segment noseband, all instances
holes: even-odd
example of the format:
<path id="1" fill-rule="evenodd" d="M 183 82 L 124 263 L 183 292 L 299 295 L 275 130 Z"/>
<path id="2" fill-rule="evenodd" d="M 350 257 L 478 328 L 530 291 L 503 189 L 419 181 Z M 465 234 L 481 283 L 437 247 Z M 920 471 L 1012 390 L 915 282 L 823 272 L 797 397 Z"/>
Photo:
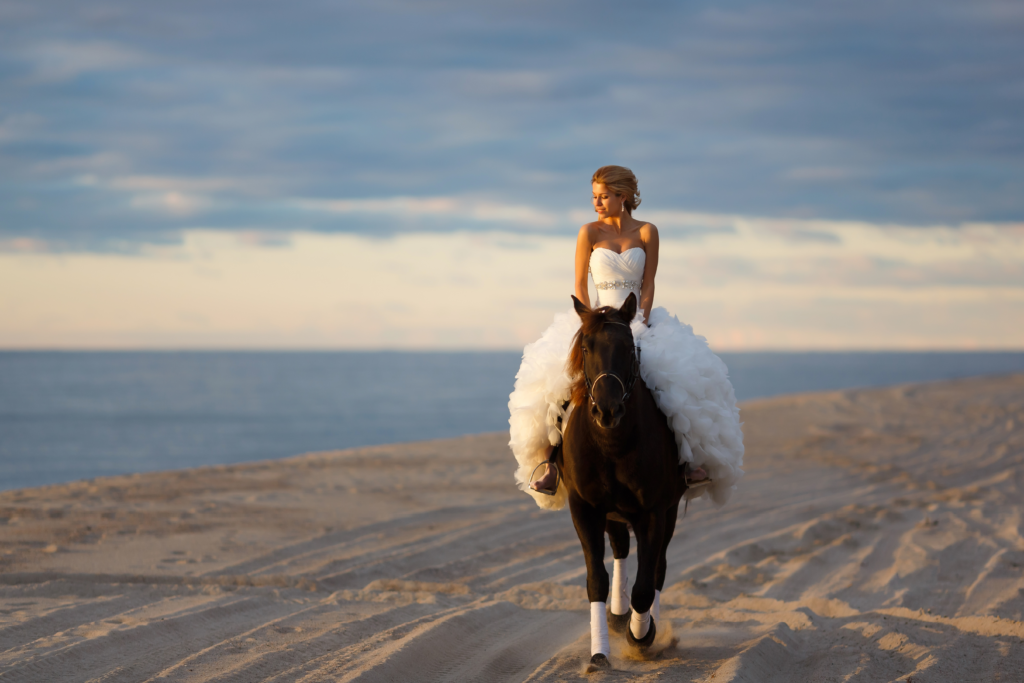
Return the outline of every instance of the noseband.
<path id="1" fill-rule="evenodd" d="M 640 351 L 634 342 L 632 349 L 632 361 L 628 383 L 623 381 L 621 377 L 614 373 L 608 372 L 600 374 L 592 382 L 587 374 L 585 361 L 583 364 L 583 372 L 584 378 L 587 388 L 588 397 L 591 403 L 595 403 L 592 393 L 593 388 L 601 378 L 610 377 L 616 379 L 620 384 L 623 390 L 622 403 L 625 403 L 628 399 L 640 374 Z M 611 324 L 622 325 L 628 328 L 631 327 L 624 323 L 613 321 L 605 321 L 605 324 Z M 586 347 L 581 344 L 581 348 L 584 354 L 586 354 Z"/>

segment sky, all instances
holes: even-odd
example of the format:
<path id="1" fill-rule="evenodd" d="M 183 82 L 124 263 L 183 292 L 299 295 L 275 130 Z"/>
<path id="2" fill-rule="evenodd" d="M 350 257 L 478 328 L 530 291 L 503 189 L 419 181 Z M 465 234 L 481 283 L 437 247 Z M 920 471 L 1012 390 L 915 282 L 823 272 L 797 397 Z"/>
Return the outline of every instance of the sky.
<path id="1" fill-rule="evenodd" d="M 535 338 L 570 301 L 575 233 L 591 219 L 589 177 L 601 164 L 626 164 L 638 174 L 643 203 L 635 215 L 658 225 L 663 240 L 656 303 L 670 309 L 718 349 L 1024 349 L 1024 6 L 1019 2 L 608 2 L 452 1 L 140 3 L 0 0 L 0 348 L 336 348 L 513 349 Z"/>

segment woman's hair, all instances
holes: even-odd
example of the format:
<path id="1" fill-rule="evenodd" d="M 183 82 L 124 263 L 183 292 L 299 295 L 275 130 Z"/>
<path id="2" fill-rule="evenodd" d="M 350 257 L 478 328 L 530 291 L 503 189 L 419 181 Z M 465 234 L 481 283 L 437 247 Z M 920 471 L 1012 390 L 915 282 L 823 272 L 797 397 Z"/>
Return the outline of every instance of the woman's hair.
<path id="1" fill-rule="evenodd" d="M 606 185 L 611 192 L 624 198 L 625 207 L 630 214 L 641 204 L 636 177 L 632 171 L 624 166 L 608 165 L 598 169 L 592 176 L 592 183 L 598 183 Z"/>

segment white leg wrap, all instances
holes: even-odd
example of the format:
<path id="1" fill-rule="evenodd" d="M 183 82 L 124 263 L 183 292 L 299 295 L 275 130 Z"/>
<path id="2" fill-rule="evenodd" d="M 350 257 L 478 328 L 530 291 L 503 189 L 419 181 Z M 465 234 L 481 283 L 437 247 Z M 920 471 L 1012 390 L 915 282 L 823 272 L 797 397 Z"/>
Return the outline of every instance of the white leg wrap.
<path id="1" fill-rule="evenodd" d="M 657 624 L 660 620 L 660 590 L 655 590 L 655 594 L 654 601 L 651 608 L 651 615 Z"/>
<path id="2" fill-rule="evenodd" d="M 612 614 L 621 615 L 626 614 L 629 610 L 630 606 L 630 602 L 628 590 L 628 572 L 625 559 L 614 559 L 614 564 L 611 591 L 611 610 Z"/>
<path id="3" fill-rule="evenodd" d="M 610 650 L 605 602 L 591 602 L 591 652 L 592 656 L 599 653 L 609 656 Z"/>
<path id="4" fill-rule="evenodd" d="M 650 611 L 639 613 L 633 609 L 630 620 L 630 629 L 634 637 L 639 640 L 646 636 L 649 630 L 651 621 L 651 615 Z"/>

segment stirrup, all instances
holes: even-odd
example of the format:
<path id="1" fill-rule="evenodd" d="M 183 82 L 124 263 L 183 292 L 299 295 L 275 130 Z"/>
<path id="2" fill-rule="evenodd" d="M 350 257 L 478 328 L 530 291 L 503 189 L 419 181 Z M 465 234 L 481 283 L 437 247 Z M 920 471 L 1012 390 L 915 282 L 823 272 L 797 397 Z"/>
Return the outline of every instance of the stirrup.
<path id="1" fill-rule="evenodd" d="M 555 461 L 544 461 L 539 463 L 531 473 L 530 480 L 530 490 L 550 496 L 554 496 L 561 481 L 561 476 L 560 469 Z M 533 488 L 534 475 L 539 468 L 544 465 L 550 465 L 555 468 L 556 474 L 556 483 L 552 489 Z"/>

